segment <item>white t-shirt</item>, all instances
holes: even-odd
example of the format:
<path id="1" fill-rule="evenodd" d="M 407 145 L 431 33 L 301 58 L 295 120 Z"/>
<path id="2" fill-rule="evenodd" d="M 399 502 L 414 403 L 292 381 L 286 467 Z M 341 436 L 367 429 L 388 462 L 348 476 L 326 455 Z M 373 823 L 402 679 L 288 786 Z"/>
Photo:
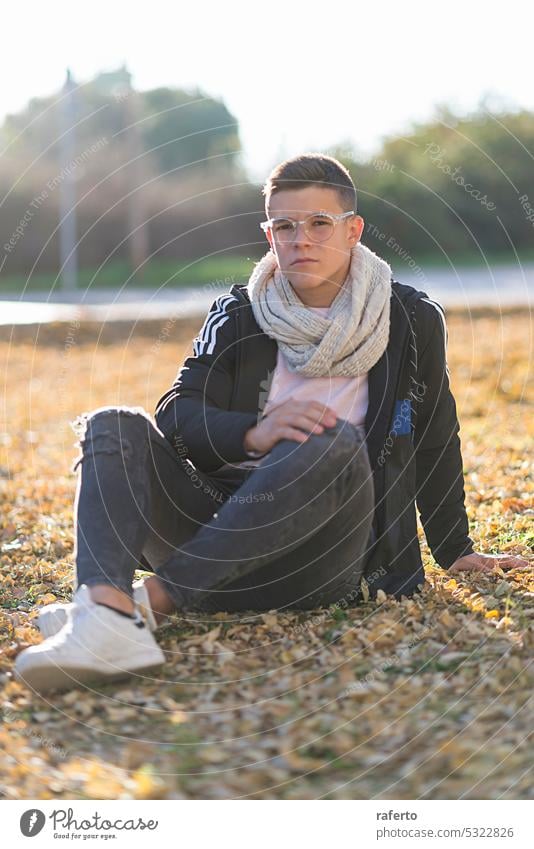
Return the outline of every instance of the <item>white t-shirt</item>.
<path id="1" fill-rule="evenodd" d="M 318 401 L 332 408 L 338 417 L 345 419 L 358 426 L 363 426 L 368 406 L 368 383 L 367 374 L 352 377 L 338 376 L 310 377 L 289 371 L 286 360 L 279 347 L 276 365 L 268 396 L 262 412 L 268 413 L 271 406 L 277 405 L 290 398 L 301 401 L 310 400 Z M 254 459 L 250 459 L 231 465 L 255 467 L 263 458 Z M 319 314 L 327 315 L 330 307 L 308 307 Z"/>

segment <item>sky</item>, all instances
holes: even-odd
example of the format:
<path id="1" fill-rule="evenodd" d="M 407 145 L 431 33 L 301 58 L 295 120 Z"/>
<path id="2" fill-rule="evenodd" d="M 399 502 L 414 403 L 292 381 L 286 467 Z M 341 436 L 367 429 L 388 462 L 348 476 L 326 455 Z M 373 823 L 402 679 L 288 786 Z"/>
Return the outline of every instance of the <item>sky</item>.
<path id="1" fill-rule="evenodd" d="M 510 108 L 534 108 L 531 41 L 534 14 L 530 3 L 513 0 L 494 5 L 476 0 L 450 0 L 445 4 L 383 1 L 376 3 L 271 0 L 261 3 L 204 0 L 195 4 L 157 0 L 137 5 L 119 0 L 94 0 L 88 5 L 59 1 L 26 0 L 4 28 L 0 58 L 0 122 L 6 114 L 20 110 L 32 96 L 50 96 L 61 87 L 68 66 L 79 84 L 125 63 L 133 77 L 133 86 L 141 91 L 159 86 L 200 89 L 209 95 L 222 98 L 239 123 L 245 165 L 251 179 L 261 181 L 280 159 L 305 151 L 323 151 L 334 145 L 350 146 L 363 155 L 373 155 L 385 136 L 407 132 L 414 122 L 429 120 L 440 103 L 466 113 L 483 103 L 489 112 Z"/>

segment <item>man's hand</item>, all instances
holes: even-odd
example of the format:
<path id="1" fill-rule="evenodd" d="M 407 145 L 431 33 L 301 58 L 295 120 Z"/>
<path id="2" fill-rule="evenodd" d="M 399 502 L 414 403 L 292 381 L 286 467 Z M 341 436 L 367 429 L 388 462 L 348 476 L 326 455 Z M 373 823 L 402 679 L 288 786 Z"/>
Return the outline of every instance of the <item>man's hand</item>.
<path id="1" fill-rule="evenodd" d="M 244 447 L 246 451 L 251 451 L 263 454 L 268 452 L 280 439 L 290 439 L 299 442 L 305 442 L 311 433 L 322 433 L 325 427 L 332 427 L 336 424 L 337 416 L 331 408 L 319 402 L 313 401 L 296 401 L 291 398 L 286 401 L 272 408 L 258 424 L 247 431 L 244 440 Z"/>
<path id="2" fill-rule="evenodd" d="M 490 554 L 484 554 L 473 552 L 456 560 L 447 571 L 450 574 L 455 574 L 462 571 L 481 572 L 494 572 L 497 567 L 501 569 L 524 568 L 528 568 L 531 564 L 525 559 L 521 557 L 512 555 Z"/>

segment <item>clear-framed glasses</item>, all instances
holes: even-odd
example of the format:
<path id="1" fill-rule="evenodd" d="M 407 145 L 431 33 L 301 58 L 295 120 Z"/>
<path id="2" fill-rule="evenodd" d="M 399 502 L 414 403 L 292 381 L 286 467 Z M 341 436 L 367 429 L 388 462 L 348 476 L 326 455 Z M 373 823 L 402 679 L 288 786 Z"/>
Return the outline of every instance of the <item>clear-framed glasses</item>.
<path id="1" fill-rule="evenodd" d="M 325 242 L 331 237 L 338 222 L 355 214 L 354 210 L 344 213 L 336 214 L 321 212 L 314 213 L 299 221 L 288 218 L 273 218 L 261 223 L 260 226 L 265 233 L 269 229 L 278 243 L 288 243 L 294 240 L 299 223 L 303 225 L 305 234 L 314 242 Z"/>

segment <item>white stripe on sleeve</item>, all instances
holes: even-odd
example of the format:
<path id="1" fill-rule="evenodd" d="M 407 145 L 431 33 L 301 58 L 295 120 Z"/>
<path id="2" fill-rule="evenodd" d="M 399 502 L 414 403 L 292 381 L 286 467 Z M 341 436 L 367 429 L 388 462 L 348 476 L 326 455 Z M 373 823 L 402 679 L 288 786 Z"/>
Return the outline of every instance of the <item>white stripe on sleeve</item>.
<path id="1" fill-rule="evenodd" d="M 226 311 L 229 304 L 238 299 L 232 295 L 225 295 L 218 298 L 215 306 L 208 315 L 198 335 L 193 342 L 193 349 L 196 356 L 199 356 L 204 353 L 212 353 L 215 343 L 217 330 L 226 320 L 229 316 Z"/>

